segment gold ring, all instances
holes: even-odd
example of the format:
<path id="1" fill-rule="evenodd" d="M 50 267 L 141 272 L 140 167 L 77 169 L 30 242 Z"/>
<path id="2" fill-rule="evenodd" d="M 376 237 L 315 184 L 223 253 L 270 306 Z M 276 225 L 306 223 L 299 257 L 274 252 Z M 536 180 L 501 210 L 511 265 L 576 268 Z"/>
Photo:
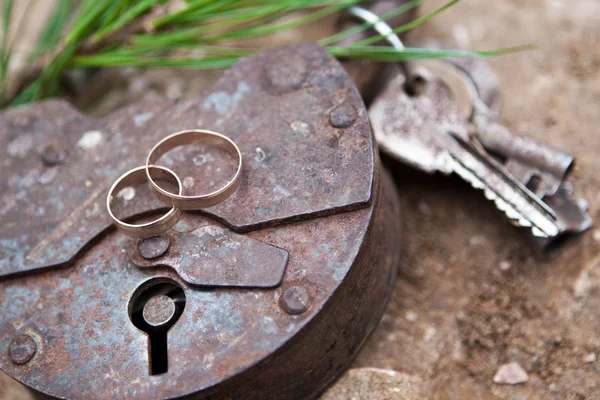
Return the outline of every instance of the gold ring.
<path id="1" fill-rule="evenodd" d="M 182 210 L 196 210 L 210 207 L 222 202 L 234 193 L 239 184 L 242 168 L 242 155 L 240 149 L 231 139 L 224 135 L 212 131 L 204 130 L 185 130 L 170 135 L 163 139 L 154 146 L 147 157 L 146 164 L 146 175 L 151 188 L 154 192 L 158 199 L 167 204 Z M 153 180 L 149 172 L 149 166 L 153 165 L 163 154 L 174 148 L 184 145 L 202 143 L 216 146 L 224 150 L 234 157 L 238 158 L 238 168 L 233 178 L 223 187 L 213 192 L 204 195 L 186 196 L 169 192 L 159 187 Z"/>
<path id="2" fill-rule="evenodd" d="M 108 212 L 118 230 L 126 235 L 137 238 L 147 238 L 156 236 L 168 230 L 177 223 L 181 215 L 181 211 L 174 207 L 164 215 L 158 219 L 151 222 L 140 224 L 130 224 L 122 221 L 114 215 L 111 208 L 111 204 L 113 197 L 113 193 L 138 183 L 146 181 L 146 176 L 145 171 L 152 170 L 152 174 L 159 178 L 175 178 L 179 188 L 179 194 L 183 193 L 183 186 L 178 176 L 171 170 L 165 167 L 152 165 L 150 166 L 142 166 L 129 170 L 118 178 L 109 190 L 106 203 Z"/>

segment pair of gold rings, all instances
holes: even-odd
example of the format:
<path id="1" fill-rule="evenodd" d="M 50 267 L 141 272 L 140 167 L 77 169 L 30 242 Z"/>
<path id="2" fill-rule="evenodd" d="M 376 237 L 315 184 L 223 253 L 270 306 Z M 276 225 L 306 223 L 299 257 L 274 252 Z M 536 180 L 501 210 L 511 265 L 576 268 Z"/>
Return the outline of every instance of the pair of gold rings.
<path id="1" fill-rule="evenodd" d="M 170 135 L 164 138 L 153 147 L 147 157 L 145 166 L 136 167 L 128 171 L 118 178 L 109 190 L 106 203 L 109 215 L 119 231 L 129 236 L 139 238 L 146 238 L 156 236 L 172 228 L 178 221 L 183 210 L 198 210 L 213 206 L 222 202 L 234 193 L 239 184 L 242 168 L 242 154 L 237 145 L 228 137 L 216 132 L 205 130 L 185 130 Z M 207 194 L 191 196 L 184 195 L 184 189 L 181 179 L 170 169 L 163 166 L 153 165 L 162 155 L 175 148 L 191 144 L 206 144 L 219 147 L 237 159 L 238 166 L 234 176 L 226 185 L 217 190 Z M 152 191 L 160 201 L 172 207 L 165 215 L 153 221 L 139 224 L 132 224 L 124 222 L 114 215 L 111 206 L 113 194 L 133 185 L 143 182 L 144 180 L 148 182 Z M 178 184 L 178 193 L 172 193 L 160 187 L 155 181 L 164 178 L 173 178 Z"/>

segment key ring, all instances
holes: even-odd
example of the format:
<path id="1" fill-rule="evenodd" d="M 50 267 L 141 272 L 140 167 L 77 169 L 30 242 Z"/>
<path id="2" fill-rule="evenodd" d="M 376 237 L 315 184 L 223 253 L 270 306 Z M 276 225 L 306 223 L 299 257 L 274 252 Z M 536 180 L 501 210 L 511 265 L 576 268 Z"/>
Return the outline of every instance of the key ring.
<path id="1" fill-rule="evenodd" d="M 163 139 L 154 146 L 148 155 L 146 162 L 146 175 L 151 188 L 159 200 L 167 204 L 182 210 L 197 210 L 213 206 L 223 201 L 233 194 L 238 187 L 241 175 L 242 167 L 242 155 L 240 150 L 236 144 L 228 137 L 219 133 L 207 130 L 185 130 L 170 135 Z M 176 194 L 170 192 L 163 189 L 156 184 L 149 173 L 149 168 L 165 153 L 174 148 L 184 145 L 202 143 L 216 146 L 226 151 L 238 160 L 238 167 L 234 176 L 226 185 L 219 189 L 205 195 L 185 196 L 180 193 Z"/>
<path id="2" fill-rule="evenodd" d="M 108 192 L 106 204 L 109 215 L 119 231 L 130 237 L 141 238 L 147 238 L 156 236 L 168 230 L 177 223 L 181 215 L 181 211 L 173 206 L 165 215 L 151 222 L 139 224 L 130 224 L 122 221 L 113 214 L 111 207 L 111 203 L 113 199 L 113 193 L 135 184 L 146 181 L 146 171 L 151 171 L 155 177 L 165 177 L 174 178 L 177 182 L 180 196 L 183 191 L 183 185 L 179 178 L 173 171 L 166 167 L 150 165 L 151 166 L 141 166 L 127 171 L 116 180 Z"/>
<path id="3" fill-rule="evenodd" d="M 439 60 L 421 60 L 412 64 L 424 66 L 438 78 L 444 82 L 458 98 L 457 101 L 461 108 L 461 110 L 469 120 L 476 122 L 476 116 L 483 114 L 485 118 L 491 116 L 495 113 L 480 99 L 477 87 L 470 76 L 465 71 L 446 61 L 442 62 Z M 368 10 L 358 6 L 353 6 L 348 9 L 348 13 L 356 18 L 371 24 L 373 29 L 379 34 L 396 50 L 404 50 L 405 46 L 399 37 L 389 25 L 378 15 Z M 424 82 L 423 77 L 416 73 L 413 66 L 412 68 L 409 63 L 403 63 L 402 66 L 406 80 L 405 89 L 410 89 L 411 92 L 418 94 L 422 92 Z"/>

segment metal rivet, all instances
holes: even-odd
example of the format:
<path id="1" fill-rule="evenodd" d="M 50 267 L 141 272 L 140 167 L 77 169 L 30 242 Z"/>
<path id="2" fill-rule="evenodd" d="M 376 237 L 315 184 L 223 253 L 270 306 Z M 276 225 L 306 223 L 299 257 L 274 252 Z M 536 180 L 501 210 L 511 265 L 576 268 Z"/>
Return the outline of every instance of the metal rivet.
<path id="1" fill-rule="evenodd" d="M 55 144 L 48 144 L 44 149 L 42 153 L 42 159 L 45 164 L 51 166 L 60 164 L 64 161 L 65 157 L 65 151 Z"/>
<path id="2" fill-rule="evenodd" d="M 330 114 L 330 123 L 333 127 L 340 128 L 346 128 L 352 125 L 355 121 L 357 116 L 355 109 L 351 106 L 346 104 L 342 104 L 334 109 Z"/>
<path id="3" fill-rule="evenodd" d="M 302 286 L 291 286 L 284 291 L 279 300 L 280 305 L 284 310 L 286 312 L 290 314 L 295 315 L 303 313 L 310 307 L 311 301 L 311 296 L 307 289 Z"/>
<path id="4" fill-rule="evenodd" d="M 143 311 L 143 318 L 148 324 L 154 327 L 158 327 L 167 324 L 173 317 L 175 315 L 176 309 L 175 303 L 171 297 L 164 295 L 158 295 L 149 299 L 144 306 Z"/>
<path id="5" fill-rule="evenodd" d="M 9 356 L 12 362 L 19 365 L 25 364 L 29 362 L 35 355 L 37 351 L 37 347 L 36 343 L 33 338 L 29 335 L 25 334 L 20 334 L 13 338 L 9 345 Z"/>
<path id="6" fill-rule="evenodd" d="M 143 239 L 139 241 L 137 247 L 140 254 L 143 258 L 148 259 L 152 259 L 157 258 L 165 254 L 170 244 L 170 240 L 169 236 L 162 235 L 154 237 Z"/>
<path id="7" fill-rule="evenodd" d="M 267 65 L 267 77 L 272 86 L 284 89 L 294 89 L 299 88 L 306 78 L 307 72 L 307 67 L 305 59 L 302 57 L 297 55 L 291 56 L 287 55 L 283 57 L 275 55 L 276 56 L 271 57 Z"/>

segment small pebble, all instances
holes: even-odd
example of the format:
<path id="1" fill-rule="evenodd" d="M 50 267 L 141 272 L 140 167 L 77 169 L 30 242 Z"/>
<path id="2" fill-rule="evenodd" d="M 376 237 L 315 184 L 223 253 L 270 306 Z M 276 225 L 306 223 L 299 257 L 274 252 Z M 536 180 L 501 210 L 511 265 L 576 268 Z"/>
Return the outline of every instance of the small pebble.
<path id="1" fill-rule="evenodd" d="M 434 338 L 437 333 L 437 330 L 433 327 L 427 327 L 427 329 L 426 329 L 423 337 L 424 341 L 429 341 Z"/>
<path id="2" fill-rule="evenodd" d="M 596 242 L 600 242 L 600 229 L 595 229 L 597 230 L 594 230 L 593 234 L 593 238 Z"/>
<path id="3" fill-rule="evenodd" d="M 486 241 L 484 237 L 482 236 L 474 236 L 469 239 L 469 245 L 472 246 L 478 246 L 484 244 Z"/>
<path id="4" fill-rule="evenodd" d="M 583 362 L 586 363 L 594 363 L 596 360 L 596 354 L 594 353 L 589 353 L 583 358 Z"/>
<path id="5" fill-rule="evenodd" d="M 528 380 L 528 375 L 524 369 L 516 362 L 512 362 L 501 366 L 494 377 L 492 382 L 499 384 L 508 384 L 512 385 L 527 382 Z"/>
<path id="6" fill-rule="evenodd" d="M 432 215 L 432 211 L 429 205 L 424 201 L 420 201 L 417 206 L 418 210 L 422 215 L 426 216 L 430 216 Z"/>
<path id="7" fill-rule="evenodd" d="M 418 319 L 418 315 L 414 312 L 411 311 L 407 311 L 405 315 L 406 320 L 413 322 L 417 320 Z"/>
<path id="8" fill-rule="evenodd" d="M 577 279 L 574 283 L 573 290 L 575 298 L 581 298 L 587 296 L 591 288 L 591 283 L 589 275 L 587 271 L 582 271 L 579 275 Z"/>
<path id="9" fill-rule="evenodd" d="M 512 266 L 512 263 L 508 261 L 502 261 L 499 266 L 500 270 L 504 271 L 508 271 Z"/>

